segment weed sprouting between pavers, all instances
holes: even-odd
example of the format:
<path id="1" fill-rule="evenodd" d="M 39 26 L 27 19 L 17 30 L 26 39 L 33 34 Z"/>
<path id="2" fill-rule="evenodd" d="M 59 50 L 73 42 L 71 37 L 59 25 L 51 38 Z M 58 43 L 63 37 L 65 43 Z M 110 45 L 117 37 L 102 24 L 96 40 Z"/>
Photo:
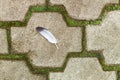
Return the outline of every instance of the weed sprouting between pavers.
<path id="1" fill-rule="evenodd" d="M 82 20 L 74 19 L 71 17 L 69 15 L 67 11 L 63 5 L 58 5 L 50 6 L 49 4 L 49 0 L 46 0 L 46 6 L 40 6 L 38 5 L 34 6 L 30 6 L 27 12 L 23 21 L 0 21 L 0 28 L 5 28 L 7 31 L 7 35 L 8 47 L 9 53 L 11 53 L 11 54 L 4 54 L 0 54 L 0 59 L 11 60 L 24 60 L 32 73 L 37 74 L 46 74 L 47 76 L 47 77 L 49 76 L 49 72 L 63 72 L 70 58 L 74 58 L 78 57 L 82 58 L 87 57 L 94 57 L 98 58 L 99 61 L 102 66 L 103 70 L 106 71 L 117 71 L 118 79 L 119 80 L 120 73 L 119 70 L 120 72 L 120 66 L 118 65 L 109 65 L 105 64 L 105 59 L 103 55 L 102 56 L 102 51 L 96 51 L 88 52 L 86 49 L 86 37 L 85 26 L 90 25 L 99 25 L 109 11 L 118 10 L 120 10 L 120 5 L 118 4 L 107 4 L 103 9 L 101 13 L 101 14 L 98 19 L 94 20 Z M 16 27 L 23 27 L 27 26 L 27 24 L 29 21 L 32 15 L 32 13 L 33 13 L 37 12 L 35 13 L 44 12 L 56 12 L 60 13 L 63 17 L 64 20 L 68 26 L 73 27 L 82 27 L 82 49 L 84 49 L 80 52 L 70 52 L 67 56 L 62 67 L 37 67 L 32 65 L 27 55 L 27 53 L 25 54 L 18 54 L 12 53 L 11 52 L 11 30 L 10 28 L 13 26 Z M 48 79 L 50 78 L 46 78 Z"/>

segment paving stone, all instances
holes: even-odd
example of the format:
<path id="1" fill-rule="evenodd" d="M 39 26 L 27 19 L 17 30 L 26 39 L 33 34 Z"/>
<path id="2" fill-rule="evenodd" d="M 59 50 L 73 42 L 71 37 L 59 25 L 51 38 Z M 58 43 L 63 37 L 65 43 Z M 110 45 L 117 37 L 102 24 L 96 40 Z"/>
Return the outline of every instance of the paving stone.
<path id="1" fill-rule="evenodd" d="M 96 58 L 71 58 L 68 63 L 66 68 L 65 68 L 64 72 L 51 72 L 50 75 L 50 80 L 116 80 L 116 73 L 114 71 L 108 72 L 110 71 L 103 71 L 101 67 L 101 66 Z"/>
<path id="2" fill-rule="evenodd" d="M 105 18 L 100 25 L 95 26 L 91 25 L 87 26 L 87 47 L 88 51 L 95 50 L 103 50 L 103 54 L 105 58 L 106 63 L 109 64 L 120 64 L 120 57 L 119 59 L 120 53 L 120 11 L 111 11 L 113 12 L 109 12 L 107 16 Z"/>
<path id="3" fill-rule="evenodd" d="M 64 21 L 61 14 L 57 13 L 54 13 L 46 12 L 44 13 L 34 13 L 28 24 L 29 25 L 25 28 L 22 28 L 12 27 L 11 30 L 12 43 L 13 51 L 21 52 L 28 52 L 29 50 L 29 54 L 28 54 L 33 65 L 37 66 L 50 67 L 61 67 L 64 62 L 66 55 L 67 57 L 68 52 L 80 52 L 81 50 L 81 37 L 82 33 L 81 32 L 81 28 L 79 27 L 68 27 Z M 37 33 L 35 29 L 37 26 L 41 26 L 48 29 L 49 30 L 53 33 L 58 40 L 58 45 L 59 49 L 56 48 L 55 45 L 50 43 L 38 33 Z"/>
<path id="4" fill-rule="evenodd" d="M 44 5 L 45 4 L 45 0 L 21 0 L 23 1 L 19 0 L 0 0 L 0 21 L 6 21 L 17 20 L 21 20 L 22 21 L 23 20 L 26 13 L 30 5 L 35 5 L 39 4 L 40 5 Z"/>
<path id="5" fill-rule="evenodd" d="M 118 0 L 50 0 L 51 5 L 57 5 L 55 4 L 60 5 L 61 5 L 61 4 L 65 6 L 70 16 L 77 19 L 83 19 L 88 20 L 93 19 L 93 20 L 98 18 L 104 6 L 109 3 L 117 3 L 120 1 Z"/>
<path id="6" fill-rule="evenodd" d="M 6 30 L 4 29 L 0 29 L 0 53 L 4 54 L 8 53 L 8 46 L 7 39 Z"/>
<path id="7" fill-rule="evenodd" d="M 40 75 L 42 74 L 36 75 L 31 73 L 26 65 L 23 61 L 14 61 L 0 60 L 0 80 L 46 80 L 46 79 L 45 75 Z"/>

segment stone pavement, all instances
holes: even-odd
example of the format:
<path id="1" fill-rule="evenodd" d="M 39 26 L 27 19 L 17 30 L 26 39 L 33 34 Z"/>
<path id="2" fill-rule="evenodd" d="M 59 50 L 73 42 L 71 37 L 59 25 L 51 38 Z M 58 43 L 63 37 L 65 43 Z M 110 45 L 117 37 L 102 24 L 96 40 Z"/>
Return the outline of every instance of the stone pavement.
<path id="1" fill-rule="evenodd" d="M 1 5 L 0 10 L 0 20 L 3 21 L 11 21 L 18 20 L 22 21 L 23 20 L 28 9 L 30 5 L 34 5 L 38 4 L 41 5 L 45 5 L 45 0 L 21 0 L 23 1 L 15 0 L 0 0 L 0 7 Z"/>
<path id="2" fill-rule="evenodd" d="M 45 75 L 40 75 L 42 74 L 38 75 L 32 74 L 31 73 L 26 65 L 24 61 L 11 61 L 1 60 L 0 63 L 0 68 L 1 66 L 0 71 L 0 80 L 46 80 Z"/>
<path id="3" fill-rule="evenodd" d="M 56 13 L 34 13 L 29 21 L 29 22 L 26 28 L 22 28 L 12 27 L 11 29 L 12 47 L 14 50 L 14 51 L 23 53 L 26 52 L 30 51 L 28 54 L 32 62 L 35 66 L 52 67 L 58 67 L 62 66 L 63 63 L 68 52 L 77 51 L 77 52 L 81 51 L 81 31 L 80 27 L 76 28 L 72 27 L 71 28 L 66 25 L 60 14 Z M 48 41 L 43 38 L 39 33 L 37 33 L 35 29 L 38 26 L 43 26 L 53 32 L 58 40 L 58 45 L 59 49 L 56 49 L 56 46 L 52 44 L 48 43 Z M 47 23 L 49 24 L 46 24 Z"/>
<path id="4" fill-rule="evenodd" d="M 0 60 L 0 80 L 120 80 L 120 58 L 119 60 L 120 54 L 120 14 L 120 4 L 119 0 L 21 0 L 23 1 L 15 0 L 0 0 Z M 59 49 L 57 49 L 55 45 L 50 43 L 42 36 L 35 30 L 38 26 L 46 28 L 54 34 L 58 41 L 57 45 L 58 45 Z"/>
<path id="5" fill-rule="evenodd" d="M 4 29 L 0 29 L 0 46 L 1 44 L 0 49 L 0 53 L 4 54 L 8 53 L 8 46 L 7 39 L 6 30 Z"/>

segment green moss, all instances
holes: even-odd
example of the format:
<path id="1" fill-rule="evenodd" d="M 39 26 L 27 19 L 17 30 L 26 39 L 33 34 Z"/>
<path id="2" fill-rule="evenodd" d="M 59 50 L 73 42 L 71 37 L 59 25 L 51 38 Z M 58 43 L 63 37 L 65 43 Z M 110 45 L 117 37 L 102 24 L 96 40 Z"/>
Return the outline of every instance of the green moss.
<path id="1" fill-rule="evenodd" d="M 76 27 L 80 27 L 85 26 L 90 22 L 85 20 L 80 20 L 74 19 L 69 16 L 67 12 L 61 12 L 65 21 L 67 24 L 67 25 L 71 27 L 71 26 Z"/>
<path id="2" fill-rule="evenodd" d="M 108 11 L 119 10 L 120 10 L 120 5 L 118 4 L 108 4 L 110 5 L 106 5 L 104 9 Z"/>
<path id="3" fill-rule="evenodd" d="M 0 54 L 0 59 L 11 60 L 24 60 L 26 55 L 24 54 Z"/>
<path id="4" fill-rule="evenodd" d="M 46 6 L 41 6 L 37 5 L 35 6 L 31 6 L 29 9 L 29 10 L 31 13 L 36 12 L 45 12 L 47 8 Z"/>
<path id="5" fill-rule="evenodd" d="M 0 27 L 3 26 L 3 22 L 0 22 Z"/>
<path id="6" fill-rule="evenodd" d="M 52 6 L 48 6 L 47 8 L 47 11 L 52 12 L 60 12 L 65 11 L 65 7 L 61 5 L 57 6 L 58 5 L 54 6 L 56 5 Z"/>

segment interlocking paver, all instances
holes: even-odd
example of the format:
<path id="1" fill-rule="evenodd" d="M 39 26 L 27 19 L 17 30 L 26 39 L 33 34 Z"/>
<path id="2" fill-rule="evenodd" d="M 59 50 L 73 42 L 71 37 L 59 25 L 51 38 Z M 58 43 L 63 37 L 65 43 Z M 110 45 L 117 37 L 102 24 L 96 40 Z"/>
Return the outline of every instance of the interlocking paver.
<path id="1" fill-rule="evenodd" d="M 4 29 L 0 29 L 0 53 L 4 54 L 2 53 L 8 53 L 8 46 L 7 39 L 6 30 Z"/>
<path id="2" fill-rule="evenodd" d="M 21 0 L 23 1 L 19 0 L 0 0 L 0 21 L 8 21 L 17 20 L 21 20 L 22 21 L 23 20 L 26 13 L 30 5 L 35 5 L 39 4 L 40 5 L 44 5 L 45 4 L 45 0 Z"/>
<path id="3" fill-rule="evenodd" d="M 101 25 L 95 26 L 91 25 L 87 26 L 87 31 L 86 29 L 87 35 L 87 48 L 89 51 L 94 50 L 103 50 L 103 54 L 105 58 L 106 63 L 109 64 L 120 64 L 120 57 L 119 59 L 120 53 L 120 11 L 111 11 L 113 12 L 109 12 L 108 14 L 102 22 Z"/>
<path id="4" fill-rule="evenodd" d="M 45 75 L 40 75 L 42 74 L 36 75 L 32 74 L 29 70 L 25 63 L 26 62 L 20 61 L 14 61 L 0 60 L 0 80 L 46 80 L 46 79 Z"/>
<path id="5" fill-rule="evenodd" d="M 51 5 L 57 5 L 55 4 L 60 5 L 61 4 L 65 6 L 70 16 L 76 19 L 86 19 L 84 20 L 97 19 L 98 18 L 104 6 L 108 3 L 117 3 L 120 1 L 118 0 L 50 0 Z"/>
<path id="6" fill-rule="evenodd" d="M 29 25 L 25 28 L 20 28 L 12 27 L 11 29 L 12 45 L 12 49 L 13 47 L 14 51 L 21 52 L 28 52 L 30 49 L 30 53 L 29 51 L 28 56 L 30 57 L 32 64 L 36 66 L 40 66 L 59 67 L 63 64 L 66 57 L 69 51 L 70 52 L 80 52 L 81 50 L 81 37 L 82 33 L 81 32 L 81 28 L 79 27 L 68 27 L 64 21 L 62 17 L 59 13 L 53 13 L 47 12 L 45 13 L 34 13 L 28 24 Z M 41 26 L 46 28 L 52 32 L 56 37 L 58 40 L 58 45 L 59 49 L 56 48 L 55 45 L 50 43 L 45 39 L 38 33 L 37 33 L 35 29 L 37 26 Z"/>
<path id="7" fill-rule="evenodd" d="M 116 74 L 113 70 L 113 72 L 103 71 L 97 59 L 95 58 L 71 58 L 68 63 L 66 68 L 65 68 L 64 72 L 51 72 L 50 75 L 50 80 L 116 80 Z"/>

